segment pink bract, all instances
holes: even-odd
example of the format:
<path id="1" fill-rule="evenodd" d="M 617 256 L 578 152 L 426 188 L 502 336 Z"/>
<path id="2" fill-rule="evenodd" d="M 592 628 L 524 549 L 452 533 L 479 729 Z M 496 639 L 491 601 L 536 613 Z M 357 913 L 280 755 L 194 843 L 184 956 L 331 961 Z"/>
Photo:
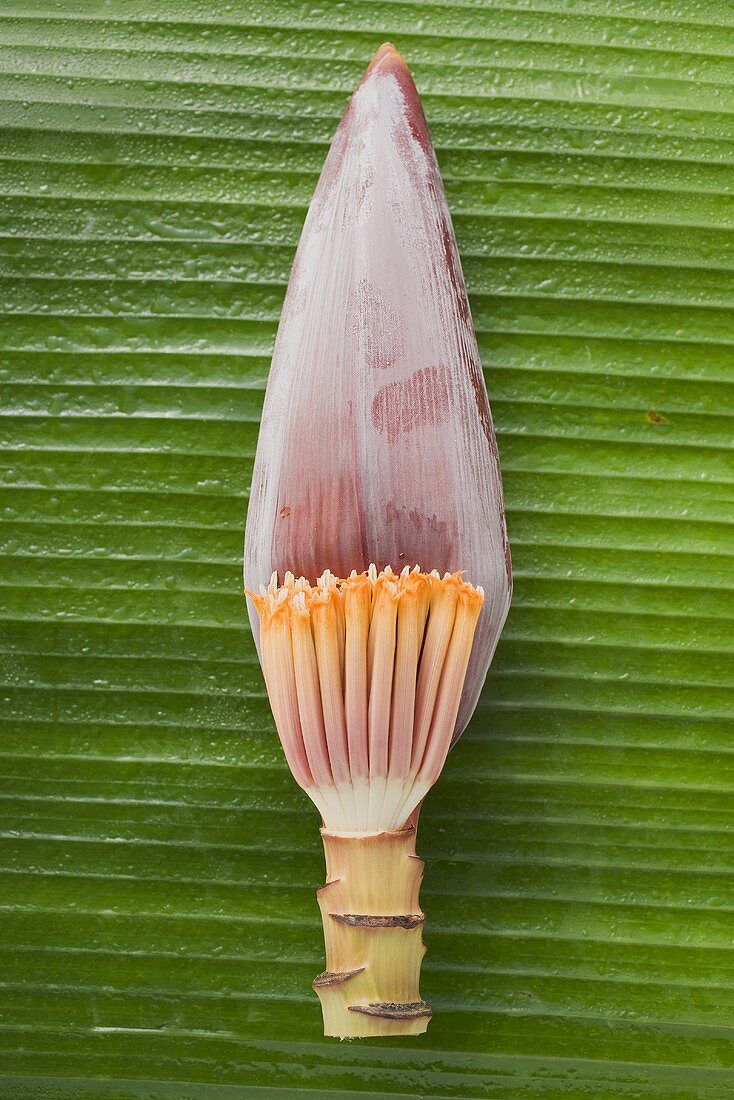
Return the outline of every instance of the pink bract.
<path id="1" fill-rule="evenodd" d="M 409 69 L 390 44 L 381 47 L 348 105 L 331 146 L 306 219 L 287 290 L 267 388 L 251 492 L 245 546 L 245 579 L 250 590 L 289 570 L 313 581 L 327 569 L 340 576 L 390 564 L 396 572 L 417 563 L 422 570 L 458 571 L 486 592 L 454 732 L 458 737 L 473 712 L 511 600 L 511 571 L 504 516 L 500 469 L 490 410 L 452 223 L 423 110 Z M 257 642 L 259 618 L 250 600 L 250 620 Z"/>

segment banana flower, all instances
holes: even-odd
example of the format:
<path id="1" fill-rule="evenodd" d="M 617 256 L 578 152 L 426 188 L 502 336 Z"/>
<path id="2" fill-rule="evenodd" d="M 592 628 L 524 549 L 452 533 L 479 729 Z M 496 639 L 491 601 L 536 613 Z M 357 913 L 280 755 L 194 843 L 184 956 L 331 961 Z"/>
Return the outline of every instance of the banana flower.
<path id="1" fill-rule="evenodd" d="M 431 1010 L 418 994 L 423 919 L 417 897 L 423 865 L 414 852 L 418 809 L 475 708 L 511 599 L 511 570 L 496 442 L 456 241 L 425 116 L 409 70 L 395 48 L 387 43 L 375 54 L 338 127 L 309 209 L 287 289 L 266 393 L 247 518 L 245 573 L 250 619 L 278 732 L 293 775 L 321 812 L 328 881 L 319 893 L 327 950 L 327 970 L 313 982 L 322 1002 L 326 1034 L 342 1037 L 418 1033 L 426 1029 Z"/>

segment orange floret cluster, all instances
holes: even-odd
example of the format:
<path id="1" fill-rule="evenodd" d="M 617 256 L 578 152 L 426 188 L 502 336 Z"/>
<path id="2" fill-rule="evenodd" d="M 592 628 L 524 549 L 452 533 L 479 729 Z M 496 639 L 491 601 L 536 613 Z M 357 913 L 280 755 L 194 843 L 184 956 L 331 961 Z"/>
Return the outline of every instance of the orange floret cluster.
<path id="1" fill-rule="evenodd" d="M 484 599 L 483 590 L 463 580 L 460 572 L 443 574 L 405 568 L 398 576 L 389 566 L 380 572 L 372 565 L 367 571 L 339 579 L 327 570 L 314 585 L 287 572 L 281 585 L 275 573 L 268 586 L 250 594 L 260 616 L 261 661 L 274 717 L 289 765 L 298 783 L 310 794 L 330 830 L 357 834 L 401 828 L 438 777 L 449 749 L 477 622 Z"/>

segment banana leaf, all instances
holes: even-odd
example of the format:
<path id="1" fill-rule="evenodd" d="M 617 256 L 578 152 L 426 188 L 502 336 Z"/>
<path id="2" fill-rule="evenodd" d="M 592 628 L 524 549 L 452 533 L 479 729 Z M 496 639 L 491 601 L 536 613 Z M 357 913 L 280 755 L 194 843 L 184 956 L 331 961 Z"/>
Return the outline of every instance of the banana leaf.
<path id="1" fill-rule="evenodd" d="M 724 0 L 647 4 L 639 0 L 322 0 L 6 0 L 0 10 L 0 368 L 2 379 L 2 691 L 0 759 L 0 1094 L 4 1100 L 379 1098 L 722 1100 L 734 1090 L 734 757 L 732 750 L 734 207 L 734 11 Z M 423 809 L 419 849 L 428 867 L 421 900 L 428 916 L 422 990 L 436 1012 L 426 1037 L 341 1044 L 324 1039 L 311 979 L 324 965 L 315 889 L 324 877 L 316 815 L 283 763 L 245 615 L 241 576 L 242 535 L 258 422 L 279 310 L 302 221 L 334 128 L 372 52 L 388 37 L 411 63 L 436 145 L 464 265 L 502 457 L 516 585 L 511 613 L 476 715 Z"/>

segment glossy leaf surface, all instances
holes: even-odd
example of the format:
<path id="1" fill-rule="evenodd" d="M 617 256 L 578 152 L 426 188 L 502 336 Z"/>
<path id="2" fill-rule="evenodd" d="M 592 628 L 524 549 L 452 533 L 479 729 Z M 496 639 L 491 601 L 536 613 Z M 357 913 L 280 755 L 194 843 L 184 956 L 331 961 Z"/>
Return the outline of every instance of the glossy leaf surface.
<path id="1" fill-rule="evenodd" d="M 330 1096 L 606 1100 L 724 1100 L 734 1088 L 734 1009 L 731 712 L 732 517 L 732 11 L 724 2 L 675 5 L 537 0 L 524 4 L 298 4 L 49 2 L 2 5 L 0 67 L 3 422 L 2 843 L 0 874 L 0 1089 L 4 1100 Z M 315 814 L 288 774 L 272 725 L 241 596 L 242 531 L 264 388 L 288 272 L 330 140 L 366 61 L 386 37 L 408 57 L 428 116 L 460 250 L 497 432 L 515 571 L 515 600 L 478 709 L 423 810 L 418 850 L 428 864 L 421 900 L 428 917 L 421 991 L 436 1012 L 428 1035 L 409 1043 L 337 1044 L 321 1038 L 320 1007 L 307 986 L 323 960 L 315 887 L 324 875 Z"/>

